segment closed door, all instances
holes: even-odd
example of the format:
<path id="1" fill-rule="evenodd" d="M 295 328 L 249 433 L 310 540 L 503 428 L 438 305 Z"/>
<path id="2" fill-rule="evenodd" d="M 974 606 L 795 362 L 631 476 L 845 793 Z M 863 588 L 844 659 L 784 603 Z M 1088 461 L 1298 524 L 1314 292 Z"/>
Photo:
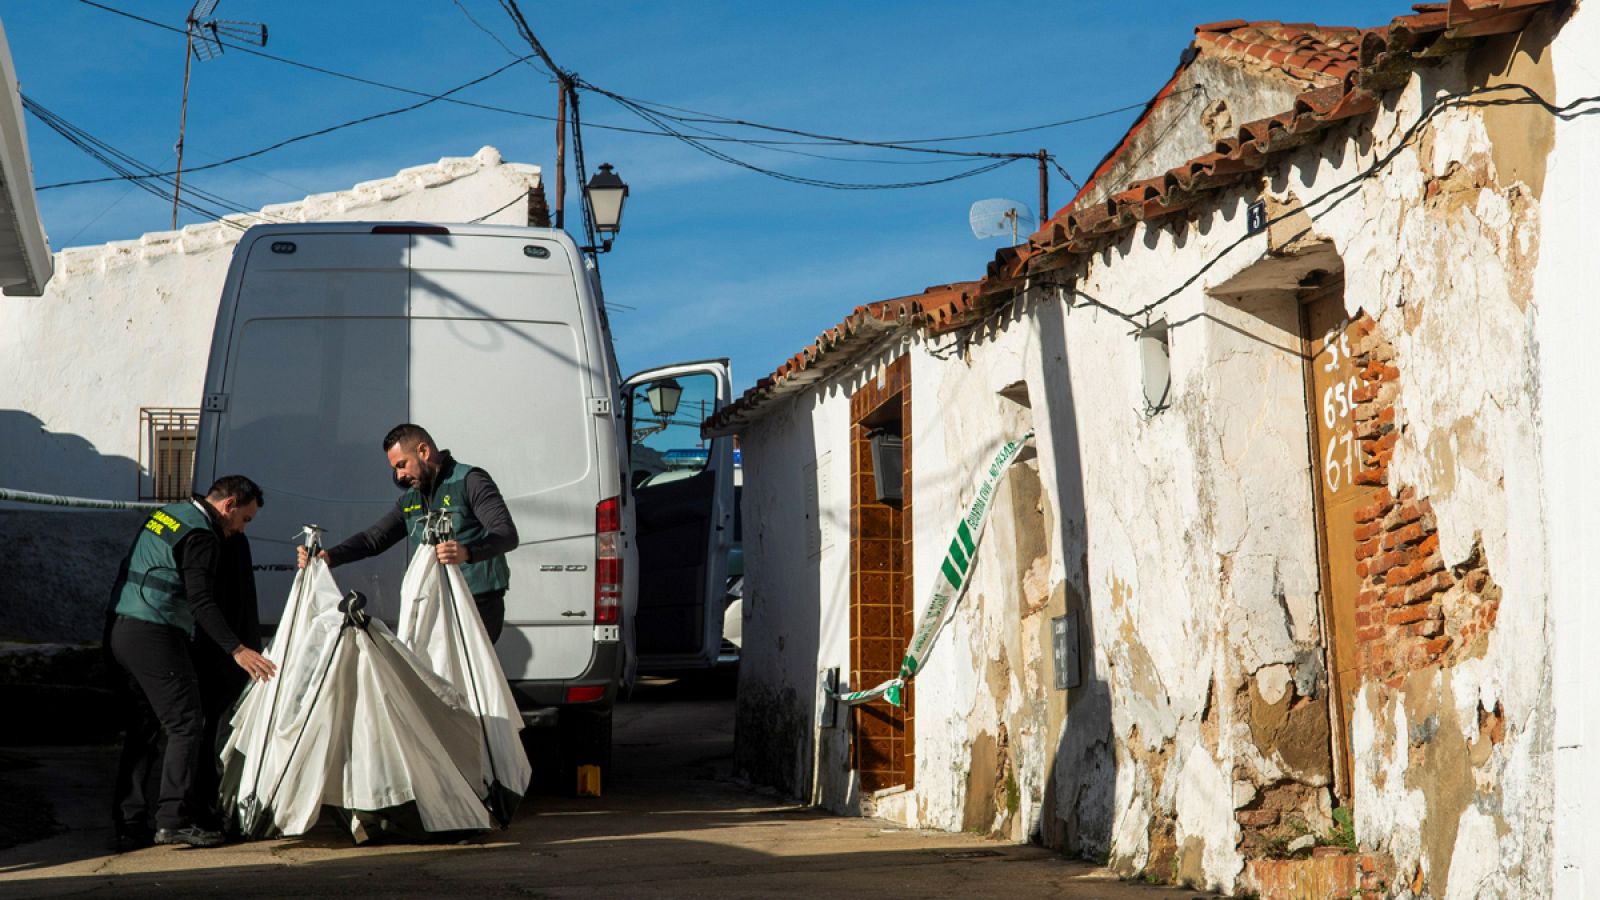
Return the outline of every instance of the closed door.
<path id="1" fill-rule="evenodd" d="M 1354 397 L 1363 380 L 1359 366 L 1353 361 L 1342 284 L 1313 295 L 1302 307 L 1306 333 L 1308 402 L 1312 423 L 1313 476 L 1316 486 L 1324 611 L 1335 715 L 1335 764 L 1339 771 L 1340 792 L 1347 802 L 1353 761 L 1349 734 L 1355 694 L 1358 685 L 1356 604 L 1361 584 L 1357 571 L 1356 511 L 1372 502 L 1380 486 L 1360 484 L 1361 448 L 1357 439 Z"/>

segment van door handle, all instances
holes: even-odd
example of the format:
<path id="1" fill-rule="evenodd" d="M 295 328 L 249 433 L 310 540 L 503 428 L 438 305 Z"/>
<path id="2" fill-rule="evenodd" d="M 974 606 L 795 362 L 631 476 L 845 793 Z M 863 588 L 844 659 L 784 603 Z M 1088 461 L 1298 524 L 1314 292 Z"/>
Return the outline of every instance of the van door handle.
<path id="1" fill-rule="evenodd" d="M 562 611 L 561 616 L 566 617 L 586 617 L 587 613 L 585 611 L 577 610 Z"/>

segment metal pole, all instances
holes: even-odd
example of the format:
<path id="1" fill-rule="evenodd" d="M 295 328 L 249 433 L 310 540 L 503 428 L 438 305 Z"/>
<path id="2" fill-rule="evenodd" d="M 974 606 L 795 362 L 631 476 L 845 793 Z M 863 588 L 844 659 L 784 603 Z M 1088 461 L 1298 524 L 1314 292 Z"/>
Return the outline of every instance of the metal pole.
<path id="1" fill-rule="evenodd" d="M 189 90 L 193 43 L 192 22 L 186 32 L 186 50 L 182 98 L 180 113 L 180 127 L 176 149 L 176 160 L 172 220 L 172 229 L 176 230 L 178 226 L 179 203 L 181 192 L 181 177 L 183 157 L 187 102 Z"/>
<path id="2" fill-rule="evenodd" d="M 1041 147 L 1038 154 L 1039 192 L 1039 209 L 1036 224 L 1041 228 L 1051 215 L 1049 208 L 1049 196 L 1048 177 L 1046 168 L 1048 156 L 1047 151 Z"/>
<path id="3" fill-rule="evenodd" d="M 565 141 L 567 98 L 568 85 L 562 80 L 559 84 L 558 113 L 556 127 L 556 179 L 554 225 L 558 229 L 564 228 L 565 168 Z"/>

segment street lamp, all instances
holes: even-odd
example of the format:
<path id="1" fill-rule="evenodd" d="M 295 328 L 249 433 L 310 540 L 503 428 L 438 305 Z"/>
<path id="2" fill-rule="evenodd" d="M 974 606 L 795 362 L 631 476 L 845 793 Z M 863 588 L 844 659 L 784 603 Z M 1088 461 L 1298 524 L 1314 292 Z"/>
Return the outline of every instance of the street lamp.
<path id="1" fill-rule="evenodd" d="M 676 413 L 683 389 L 675 379 L 668 378 L 651 384 L 646 393 L 647 400 L 655 414 L 664 420 L 672 417 Z"/>
<path id="2" fill-rule="evenodd" d="M 624 203 L 629 191 L 628 185 L 621 180 L 609 163 L 603 163 L 585 186 L 596 230 L 602 241 L 599 252 L 607 252 L 620 227 Z"/>

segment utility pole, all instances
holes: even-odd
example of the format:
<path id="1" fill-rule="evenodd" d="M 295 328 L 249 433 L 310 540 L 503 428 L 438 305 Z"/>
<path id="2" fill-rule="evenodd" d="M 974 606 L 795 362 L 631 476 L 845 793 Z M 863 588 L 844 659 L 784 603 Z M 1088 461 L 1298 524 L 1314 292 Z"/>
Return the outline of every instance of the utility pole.
<path id="1" fill-rule="evenodd" d="M 1047 168 L 1048 152 L 1042 148 L 1038 152 L 1039 196 L 1039 204 L 1037 220 L 1037 225 L 1042 228 L 1051 215 L 1049 208 L 1049 194 Z"/>
<path id="2" fill-rule="evenodd" d="M 554 223 L 555 229 L 564 229 L 565 168 L 565 139 L 568 84 L 563 78 L 558 83 L 558 113 L 556 125 L 556 151 L 557 155 Z"/>

